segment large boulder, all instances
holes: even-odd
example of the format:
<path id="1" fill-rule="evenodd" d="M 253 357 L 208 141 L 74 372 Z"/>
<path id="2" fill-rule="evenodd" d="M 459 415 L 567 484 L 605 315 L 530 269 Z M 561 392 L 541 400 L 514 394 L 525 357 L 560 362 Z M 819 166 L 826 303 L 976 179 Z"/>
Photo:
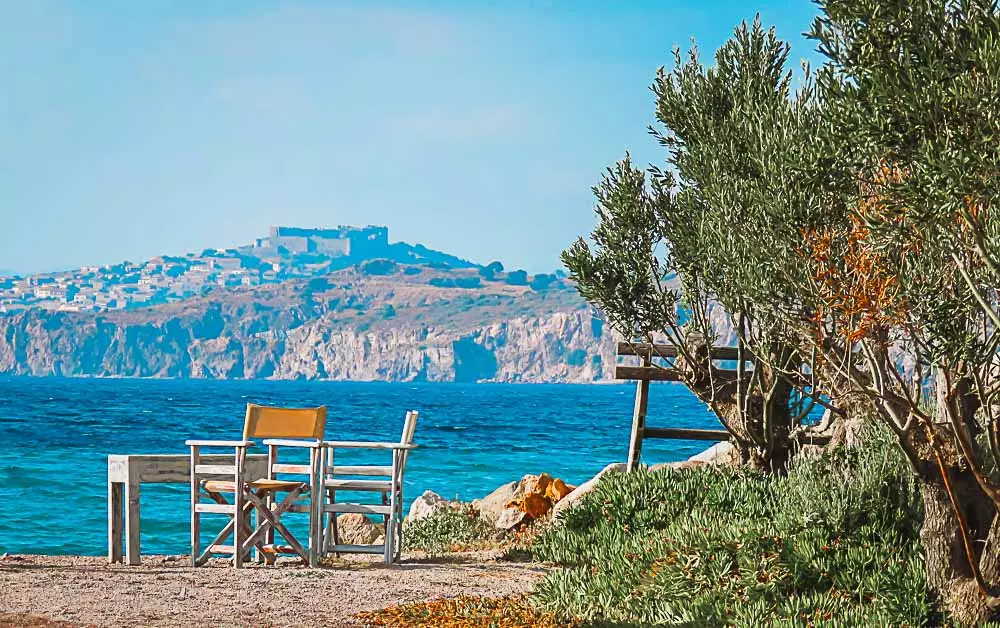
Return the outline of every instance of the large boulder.
<path id="1" fill-rule="evenodd" d="M 346 513 L 337 517 L 337 526 L 340 544 L 368 545 L 380 543 L 385 531 L 381 524 L 376 523 L 363 514 L 357 513 Z"/>
<path id="2" fill-rule="evenodd" d="M 544 473 L 540 475 L 526 475 L 519 481 L 506 484 L 499 487 L 486 497 L 473 503 L 482 518 L 499 529 L 511 530 L 530 520 L 541 518 L 551 511 L 554 505 L 571 493 L 574 487 L 568 485 L 560 479 L 554 479 L 549 475 Z"/>
<path id="3" fill-rule="evenodd" d="M 521 480 L 508 483 L 500 486 L 488 495 L 482 499 L 473 501 L 473 506 L 478 510 L 480 517 L 489 523 L 495 525 L 500 518 L 502 512 L 507 508 L 507 504 L 516 498 L 522 491 L 522 486 L 525 482 L 537 480 L 538 476 L 532 475 L 525 475 Z"/>
<path id="4" fill-rule="evenodd" d="M 733 455 L 737 453 L 735 447 L 731 441 L 721 441 L 712 446 L 700 453 L 688 458 L 692 462 L 699 462 L 707 464 L 730 464 Z"/>
<path id="5" fill-rule="evenodd" d="M 428 490 L 414 500 L 412 503 L 407 516 L 404 522 L 409 523 L 429 517 L 439 512 L 456 507 L 455 503 L 445 499 L 432 491 Z"/>
<path id="6" fill-rule="evenodd" d="M 504 530 L 512 530 L 518 527 L 524 523 L 530 520 L 528 513 L 514 508 L 507 508 L 501 511 L 494 525 L 497 529 Z"/>
<path id="7" fill-rule="evenodd" d="M 647 469 L 651 472 L 654 472 L 666 469 L 679 470 L 690 470 L 706 464 L 706 463 L 689 459 L 682 461 L 654 464 Z"/>
<path id="8" fill-rule="evenodd" d="M 649 471 L 658 471 L 663 469 L 688 470 L 704 465 L 715 465 L 720 466 L 731 465 L 735 462 L 734 456 L 738 458 L 738 453 L 734 445 L 729 441 L 721 441 L 684 461 L 656 464 L 649 467 Z"/>
<path id="9" fill-rule="evenodd" d="M 561 513 L 580 501 L 585 495 L 593 491 L 602 478 L 611 473 L 621 473 L 626 471 L 626 464 L 622 463 L 611 463 L 591 479 L 581 484 L 556 503 L 552 511 L 553 515 L 557 516 Z"/>

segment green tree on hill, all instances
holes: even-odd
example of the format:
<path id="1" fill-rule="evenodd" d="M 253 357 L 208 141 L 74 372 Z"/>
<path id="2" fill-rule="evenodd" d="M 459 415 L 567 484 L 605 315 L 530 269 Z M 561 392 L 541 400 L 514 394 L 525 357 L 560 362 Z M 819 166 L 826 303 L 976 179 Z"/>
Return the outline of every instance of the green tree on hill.
<path id="1" fill-rule="evenodd" d="M 553 275 L 540 273 L 534 276 L 529 284 L 532 289 L 536 291 L 545 291 L 557 278 Z"/>
<path id="2" fill-rule="evenodd" d="M 504 268 L 502 264 L 498 261 L 495 261 L 479 269 L 479 274 L 488 281 L 492 281 L 495 280 L 497 274 L 503 272 Z"/>
<path id="3" fill-rule="evenodd" d="M 523 286 L 528 284 L 527 276 L 527 272 L 522 270 L 516 270 L 507 274 L 505 282 L 510 285 Z"/>

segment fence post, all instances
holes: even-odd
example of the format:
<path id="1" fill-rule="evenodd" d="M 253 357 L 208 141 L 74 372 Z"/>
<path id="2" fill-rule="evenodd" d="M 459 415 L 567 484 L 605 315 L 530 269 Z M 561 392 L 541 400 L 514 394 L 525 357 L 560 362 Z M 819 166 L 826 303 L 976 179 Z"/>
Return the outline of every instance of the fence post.
<path id="1" fill-rule="evenodd" d="M 627 471 L 635 471 L 639 466 L 646 419 L 649 387 L 649 380 L 639 380 L 637 384 L 627 465 Z M 651 366 L 651 351 L 642 353 L 641 357 L 643 366 Z"/>

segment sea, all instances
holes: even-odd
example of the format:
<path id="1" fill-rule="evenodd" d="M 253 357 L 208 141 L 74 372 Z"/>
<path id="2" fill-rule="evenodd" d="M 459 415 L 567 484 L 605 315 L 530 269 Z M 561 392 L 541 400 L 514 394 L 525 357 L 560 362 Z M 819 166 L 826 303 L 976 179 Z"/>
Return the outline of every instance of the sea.
<path id="1" fill-rule="evenodd" d="M 407 409 L 420 412 L 415 438 L 419 447 L 409 457 L 403 486 L 406 505 L 427 489 L 447 498 L 471 501 L 525 475 L 545 472 L 575 485 L 588 479 L 610 463 L 626 460 L 635 387 L 627 384 L 576 385 L 520 384 L 382 383 L 38 378 L 0 377 L 0 502 L 5 505 L 0 522 L 0 553 L 102 555 L 107 553 L 107 458 L 109 454 L 186 453 L 185 439 L 239 439 L 247 402 L 286 407 L 328 406 L 326 439 L 398 441 Z M 183 554 L 189 552 L 189 487 L 185 484 L 142 484 L 141 489 L 141 549 L 143 554 Z M 647 423 L 652 426 L 719 428 L 717 420 L 684 386 L 674 383 L 653 383 L 651 389 Z M 644 442 L 643 463 L 683 460 L 707 447 L 705 442 L 651 440 Z M 385 452 L 338 453 L 338 464 L 388 464 Z"/>

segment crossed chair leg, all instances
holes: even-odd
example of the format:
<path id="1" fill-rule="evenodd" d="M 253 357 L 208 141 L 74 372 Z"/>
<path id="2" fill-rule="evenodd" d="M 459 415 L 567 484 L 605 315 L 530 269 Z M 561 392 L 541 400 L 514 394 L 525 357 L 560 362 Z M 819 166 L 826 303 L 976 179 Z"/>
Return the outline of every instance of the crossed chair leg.
<path id="1" fill-rule="evenodd" d="M 245 498 L 263 519 L 258 526 L 248 537 L 243 545 L 244 551 L 249 552 L 253 547 L 257 547 L 268 565 L 273 565 L 278 555 L 282 553 L 293 553 L 299 556 L 305 565 L 309 566 L 309 551 L 305 549 L 280 520 L 280 516 L 291 508 L 296 502 L 303 491 L 305 487 L 300 487 L 289 492 L 283 500 L 272 508 L 268 504 L 269 493 L 274 493 L 269 489 L 262 489 L 258 492 L 249 491 L 245 494 Z M 288 545 L 263 544 L 263 541 L 274 531 L 278 532 L 286 541 Z"/>
<path id="2" fill-rule="evenodd" d="M 309 553 L 280 520 L 281 515 L 291 509 L 307 487 L 303 485 L 290 491 L 280 503 L 272 502 L 278 490 L 266 488 L 255 490 L 247 488 L 243 494 L 243 505 L 240 513 L 234 513 L 226 525 L 195 561 L 196 566 L 202 565 L 222 547 L 221 543 L 239 526 L 240 536 L 243 540 L 238 547 L 233 546 L 233 562 L 238 564 L 244 561 L 252 550 L 256 549 L 260 558 L 269 565 L 273 565 L 278 555 L 284 553 L 293 553 L 299 556 L 305 565 L 309 565 Z M 215 502 L 222 505 L 231 505 L 221 493 L 206 490 L 206 494 Z M 288 545 L 277 545 L 273 543 L 273 534 L 276 530 L 285 539 Z M 249 525 L 250 516 L 256 510 L 259 523 L 252 532 Z M 241 559 L 237 561 L 237 552 Z"/>

